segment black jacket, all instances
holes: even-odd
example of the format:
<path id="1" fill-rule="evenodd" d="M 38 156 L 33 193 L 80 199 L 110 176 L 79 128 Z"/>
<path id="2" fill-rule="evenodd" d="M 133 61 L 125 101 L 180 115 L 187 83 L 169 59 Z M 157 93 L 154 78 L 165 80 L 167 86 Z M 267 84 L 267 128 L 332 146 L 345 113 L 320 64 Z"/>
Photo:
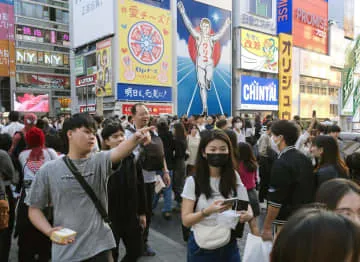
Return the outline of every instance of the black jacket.
<path id="1" fill-rule="evenodd" d="M 122 161 L 110 177 L 108 183 L 108 195 L 109 199 L 108 201 L 109 217 L 112 222 L 117 224 L 120 223 L 126 227 L 126 223 L 135 222 L 138 215 L 144 215 L 146 211 L 146 202 L 144 184 L 143 176 L 140 168 L 135 163 L 135 156 L 132 154 L 124 159 Z"/>
<path id="2" fill-rule="evenodd" d="M 172 134 L 169 130 L 169 132 L 162 134 L 159 133 L 159 137 L 160 137 L 163 143 L 164 148 L 164 152 L 167 166 L 168 170 L 173 170 L 174 167 L 175 157 L 174 155 L 175 147 L 174 139 Z"/>

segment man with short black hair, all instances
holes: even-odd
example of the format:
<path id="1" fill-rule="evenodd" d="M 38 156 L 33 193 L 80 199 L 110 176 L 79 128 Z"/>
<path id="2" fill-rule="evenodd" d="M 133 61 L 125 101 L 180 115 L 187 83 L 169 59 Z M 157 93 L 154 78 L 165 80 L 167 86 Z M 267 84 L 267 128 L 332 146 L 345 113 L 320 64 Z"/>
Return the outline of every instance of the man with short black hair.
<path id="1" fill-rule="evenodd" d="M 274 163 L 272 168 L 268 193 L 268 208 L 262 236 L 264 240 L 272 240 L 273 233 L 277 234 L 285 223 L 290 215 L 300 207 L 305 204 L 311 203 L 314 199 L 315 191 L 315 177 L 310 159 L 295 148 L 295 144 L 298 138 L 299 134 L 298 128 L 292 123 L 286 120 L 282 120 L 273 123 L 271 127 L 272 138 L 272 142 L 279 150 L 278 158 Z"/>
<path id="2" fill-rule="evenodd" d="M 146 207 L 146 227 L 144 231 L 144 256 L 155 256 L 156 254 L 154 250 L 148 245 L 148 239 L 149 231 L 152 215 L 152 210 L 153 200 L 155 192 L 156 171 L 149 171 L 142 169 L 143 174 L 144 178 L 146 199 L 147 200 Z M 129 126 L 125 131 L 126 140 L 132 137 L 134 132 L 137 130 L 148 126 L 150 119 L 150 115 L 148 109 L 144 103 L 137 103 L 132 106 L 131 111 L 133 119 L 133 125 Z M 164 182 L 168 187 L 171 182 L 169 174 L 169 170 L 167 168 L 165 156 L 163 160 L 164 165 L 163 170 L 158 170 L 163 172 L 164 176 L 163 177 Z M 137 146 L 133 152 L 137 160 L 140 154 L 140 146 Z"/>
<path id="3" fill-rule="evenodd" d="M 16 132 L 20 132 L 24 127 L 24 125 L 19 122 L 20 116 L 19 112 L 15 111 L 11 111 L 9 114 L 9 119 L 10 123 L 6 126 L 1 129 L 1 133 L 6 133 L 13 137 Z"/>
<path id="4" fill-rule="evenodd" d="M 52 251 L 52 262 L 69 261 L 94 261 L 105 262 L 112 261 L 111 250 L 116 246 L 112 231 L 99 211 L 72 171 L 68 167 L 63 158 L 47 162 L 36 174 L 26 201 L 29 206 L 29 217 L 34 226 L 48 237 L 63 227 L 68 228 L 77 232 L 76 241 L 71 238 L 64 243 L 58 243 L 53 240 Z M 146 134 L 151 128 L 146 128 L 136 131 L 132 138 L 122 143 L 110 151 L 91 153 L 96 141 L 95 133 L 96 129 L 94 118 L 84 113 L 72 116 L 64 121 L 63 130 L 68 147 L 67 159 L 73 164 L 93 191 L 103 207 L 106 211 L 108 205 L 107 192 L 107 181 L 112 172 L 112 164 L 116 164 L 129 155 L 138 144 L 151 142 Z M 54 208 L 54 228 L 49 223 L 42 211 L 50 202 Z"/>

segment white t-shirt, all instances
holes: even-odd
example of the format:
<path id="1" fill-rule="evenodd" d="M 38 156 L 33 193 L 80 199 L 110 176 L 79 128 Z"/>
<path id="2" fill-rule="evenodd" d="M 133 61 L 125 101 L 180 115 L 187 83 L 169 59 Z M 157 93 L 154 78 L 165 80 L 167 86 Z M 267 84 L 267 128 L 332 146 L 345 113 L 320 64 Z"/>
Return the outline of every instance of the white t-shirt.
<path id="1" fill-rule="evenodd" d="M 220 181 L 220 177 L 216 178 L 210 176 L 210 184 L 212 191 L 212 195 L 208 200 L 204 194 L 201 194 L 198 200 L 197 205 L 195 209 L 196 212 L 200 211 L 204 208 L 208 207 L 216 200 L 224 199 L 219 190 Z M 191 176 L 186 179 L 184 188 L 181 197 L 187 199 L 196 201 L 195 187 L 195 183 L 194 178 Z M 237 197 L 241 200 L 245 201 L 249 201 L 247 191 L 245 187 L 241 181 L 240 176 L 236 173 L 237 193 Z M 206 217 L 201 221 L 197 224 L 208 226 L 217 226 L 217 214 L 213 214 L 208 217 Z M 231 193 L 228 198 L 232 198 L 233 196 Z"/>
<path id="2" fill-rule="evenodd" d="M 237 143 L 245 143 L 246 141 L 245 135 L 243 130 L 242 129 L 239 133 L 234 127 L 233 130 L 235 133 L 237 137 Z"/>

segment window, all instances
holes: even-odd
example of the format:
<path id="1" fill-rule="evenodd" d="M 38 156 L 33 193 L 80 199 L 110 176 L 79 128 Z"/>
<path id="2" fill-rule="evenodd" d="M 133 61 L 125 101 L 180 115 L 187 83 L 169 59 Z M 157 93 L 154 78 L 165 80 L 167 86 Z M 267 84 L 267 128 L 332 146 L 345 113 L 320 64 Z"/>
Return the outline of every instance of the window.
<path id="1" fill-rule="evenodd" d="M 249 0 L 250 8 L 250 12 L 256 14 L 256 15 L 265 17 L 270 18 L 272 17 L 272 0 Z"/>

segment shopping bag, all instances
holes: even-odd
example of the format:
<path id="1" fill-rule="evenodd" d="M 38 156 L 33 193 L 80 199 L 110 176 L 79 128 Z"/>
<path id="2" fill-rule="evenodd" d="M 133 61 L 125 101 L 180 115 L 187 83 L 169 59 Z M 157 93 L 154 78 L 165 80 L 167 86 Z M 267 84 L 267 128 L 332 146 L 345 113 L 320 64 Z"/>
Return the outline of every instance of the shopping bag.
<path id="1" fill-rule="evenodd" d="M 272 247 L 272 242 L 268 241 L 264 242 L 261 237 L 256 236 L 249 233 L 246 241 L 243 259 L 243 262 L 269 262 L 270 260 L 270 254 Z"/>

